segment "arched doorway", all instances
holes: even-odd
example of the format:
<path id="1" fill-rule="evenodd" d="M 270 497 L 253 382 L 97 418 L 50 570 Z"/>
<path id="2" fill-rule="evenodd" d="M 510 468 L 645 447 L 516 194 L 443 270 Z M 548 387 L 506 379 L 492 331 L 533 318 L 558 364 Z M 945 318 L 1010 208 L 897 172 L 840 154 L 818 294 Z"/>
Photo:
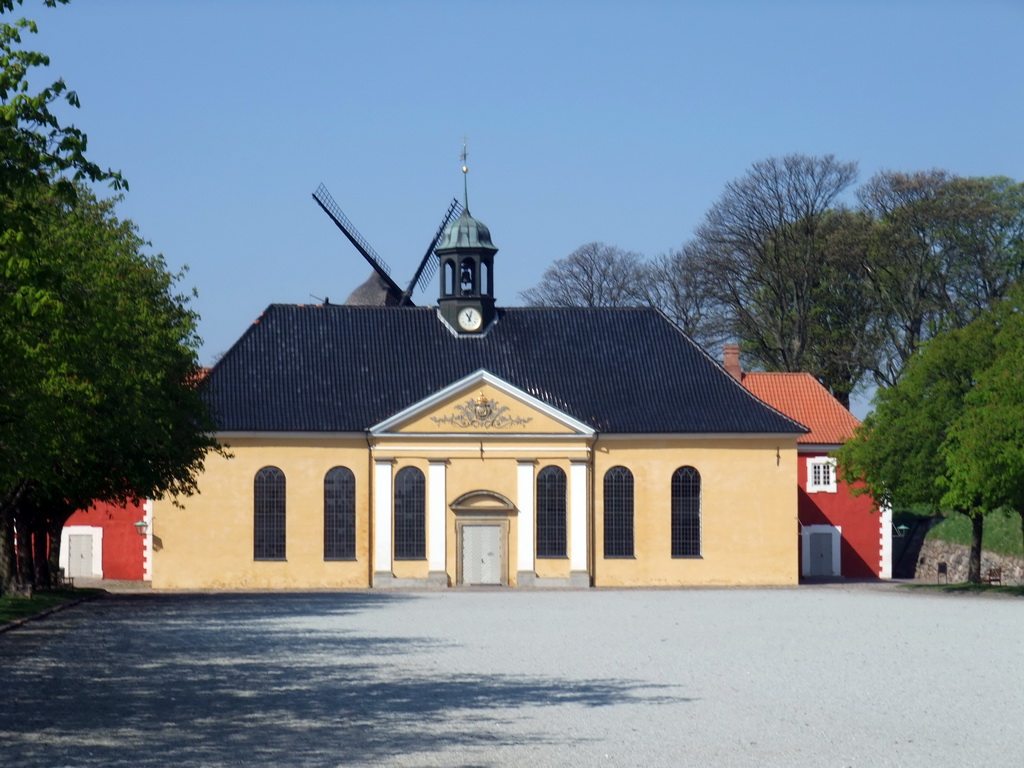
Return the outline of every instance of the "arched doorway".
<path id="1" fill-rule="evenodd" d="M 468 586 L 507 586 L 509 582 L 509 536 L 511 516 L 517 512 L 515 505 L 505 496 L 491 491 L 477 490 L 460 496 L 450 506 L 456 517 L 456 584 Z"/>

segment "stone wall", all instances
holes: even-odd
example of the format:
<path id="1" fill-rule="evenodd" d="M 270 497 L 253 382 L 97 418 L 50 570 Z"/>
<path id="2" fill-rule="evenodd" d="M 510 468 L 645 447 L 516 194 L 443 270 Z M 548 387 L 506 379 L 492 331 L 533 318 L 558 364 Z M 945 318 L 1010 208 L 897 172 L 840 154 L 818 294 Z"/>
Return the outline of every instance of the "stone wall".
<path id="1" fill-rule="evenodd" d="M 933 540 L 926 540 L 922 546 L 915 570 L 915 579 L 935 582 L 937 575 L 937 563 L 947 562 L 948 578 L 949 583 L 962 583 L 967 581 L 969 554 L 969 547 Z M 991 567 L 1001 568 L 1003 585 L 1024 585 L 1024 560 L 983 551 L 981 569 L 983 577 Z"/>

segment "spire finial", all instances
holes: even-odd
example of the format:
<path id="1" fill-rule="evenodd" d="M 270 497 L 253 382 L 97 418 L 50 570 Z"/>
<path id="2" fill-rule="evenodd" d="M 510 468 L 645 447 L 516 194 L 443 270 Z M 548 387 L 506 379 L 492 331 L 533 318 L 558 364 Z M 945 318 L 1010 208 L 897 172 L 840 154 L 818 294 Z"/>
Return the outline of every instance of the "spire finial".
<path id="1" fill-rule="evenodd" d="M 463 135 L 463 147 L 460 157 L 462 164 L 462 171 L 464 175 L 464 207 L 468 212 L 468 167 L 467 163 L 468 151 L 468 136 Z"/>

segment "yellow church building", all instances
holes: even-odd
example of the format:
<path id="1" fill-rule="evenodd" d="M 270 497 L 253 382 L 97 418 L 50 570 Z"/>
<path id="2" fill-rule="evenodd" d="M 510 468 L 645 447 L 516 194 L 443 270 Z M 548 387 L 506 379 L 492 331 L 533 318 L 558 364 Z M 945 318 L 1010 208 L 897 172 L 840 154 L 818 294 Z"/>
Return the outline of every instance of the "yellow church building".
<path id="1" fill-rule="evenodd" d="M 500 308 L 494 302 L 494 248 L 489 230 L 466 210 L 446 228 L 435 253 L 440 265 L 438 306 L 271 305 L 212 369 L 203 385 L 231 458 L 210 455 L 196 496 L 155 503 L 153 513 L 153 586 L 157 588 L 295 589 L 469 586 L 586 587 L 795 584 L 798 578 L 797 439 L 806 429 L 756 398 L 660 312 L 641 308 Z"/>

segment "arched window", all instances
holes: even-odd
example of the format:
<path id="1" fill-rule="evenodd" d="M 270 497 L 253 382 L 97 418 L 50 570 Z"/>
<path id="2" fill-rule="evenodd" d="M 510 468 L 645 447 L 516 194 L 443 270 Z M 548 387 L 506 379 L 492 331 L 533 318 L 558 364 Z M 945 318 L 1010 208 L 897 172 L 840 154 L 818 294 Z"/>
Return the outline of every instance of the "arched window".
<path id="1" fill-rule="evenodd" d="M 447 296 L 451 296 L 455 294 L 455 262 L 451 259 L 445 259 L 442 269 L 443 271 L 443 295 Z"/>
<path id="2" fill-rule="evenodd" d="M 672 557 L 701 557 L 701 480 L 699 472 L 694 467 L 684 466 L 674 472 L 671 483 L 671 537 Z"/>
<path id="3" fill-rule="evenodd" d="M 338 466 L 328 471 L 324 480 L 324 559 L 355 559 L 355 480 L 353 472 L 347 468 Z"/>
<path id="4" fill-rule="evenodd" d="M 277 467 L 270 466 L 260 469 L 256 474 L 254 480 L 254 560 L 284 560 L 286 553 L 286 486 L 284 473 Z"/>
<path id="5" fill-rule="evenodd" d="M 566 491 L 567 485 L 565 472 L 557 466 L 547 466 L 538 473 L 536 484 L 536 553 L 538 558 L 560 558 L 566 556 Z"/>
<path id="6" fill-rule="evenodd" d="M 604 477 L 604 557 L 632 557 L 634 553 L 634 481 L 632 473 L 625 467 L 617 466 L 608 470 Z"/>
<path id="7" fill-rule="evenodd" d="M 403 467 L 396 475 L 394 485 L 394 559 L 421 559 L 425 557 L 425 480 L 423 472 L 415 467 Z"/>

